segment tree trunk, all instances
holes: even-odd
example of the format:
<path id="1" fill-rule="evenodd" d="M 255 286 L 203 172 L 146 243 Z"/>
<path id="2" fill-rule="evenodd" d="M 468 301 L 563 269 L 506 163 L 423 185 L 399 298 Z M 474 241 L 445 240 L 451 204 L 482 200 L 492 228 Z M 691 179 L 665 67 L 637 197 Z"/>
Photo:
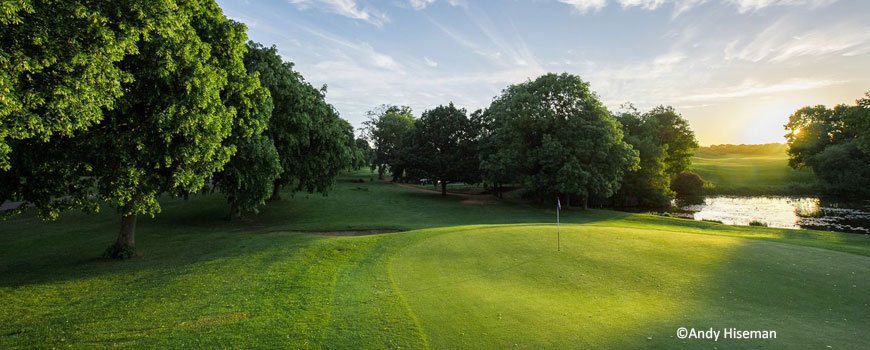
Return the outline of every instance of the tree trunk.
<path id="1" fill-rule="evenodd" d="M 126 259 L 133 256 L 135 247 L 135 232 L 137 217 L 136 213 L 122 216 L 120 233 L 116 242 L 114 245 L 110 246 L 106 253 L 107 257 L 115 259 Z"/>
<path id="2" fill-rule="evenodd" d="M 269 200 L 272 201 L 277 201 L 281 200 L 280 192 L 280 188 L 281 188 L 280 184 L 277 180 L 273 182 L 273 191 L 271 196 Z"/>
<path id="3" fill-rule="evenodd" d="M 584 210 L 588 209 L 588 197 L 584 197 L 583 200 L 583 208 Z"/>
<path id="4" fill-rule="evenodd" d="M 447 187 L 447 181 L 441 180 L 442 197 L 447 195 L 447 190 L 446 185 Z"/>
<path id="5" fill-rule="evenodd" d="M 229 219 L 232 220 L 241 218 L 241 211 L 240 206 L 236 203 L 232 203 L 231 206 Z"/>

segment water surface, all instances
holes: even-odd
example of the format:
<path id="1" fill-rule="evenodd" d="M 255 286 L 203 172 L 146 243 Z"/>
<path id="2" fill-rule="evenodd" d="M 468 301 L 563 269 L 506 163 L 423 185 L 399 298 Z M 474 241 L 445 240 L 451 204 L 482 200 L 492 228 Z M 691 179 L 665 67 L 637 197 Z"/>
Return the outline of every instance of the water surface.
<path id="1" fill-rule="evenodd" d="M 771 227 L 786 228 L 805 228 L 822 230 L 870 234 L 870 201 L 850 202 L 823 199 L 816 197 L 766 196 L 709 196 L 695 200 L 677 200 L 677 206 L 696 220 L 710 220 L 732 225 L 747 225 L 754 220 Z"/>

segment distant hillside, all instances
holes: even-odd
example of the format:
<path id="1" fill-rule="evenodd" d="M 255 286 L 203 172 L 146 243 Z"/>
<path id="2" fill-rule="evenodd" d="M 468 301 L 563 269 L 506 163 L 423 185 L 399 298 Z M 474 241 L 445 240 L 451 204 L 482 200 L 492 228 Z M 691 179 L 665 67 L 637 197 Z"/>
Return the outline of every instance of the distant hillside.
<path id="1" fill-rule="evenodd" d="M 716 145 L 698 148 L 693 159 L 692 169 L 715 187 L 709 191 L 713 194 L 736 195 L 805 195 L 817 193 L 815 186 L 815 178 L 812 172 L 804 169 L 796 170 L 788 166 L 787 145 L 779 143 L 764 144 Z"/>
<path id="2" fill-rule="evenodd" d="M 757 155 L 786 155 L 787 145 L 782 143 L 770 143 L 766 144 L 741 144 L 737 145 L 733 144 L 727 144 L 713 145 L 706 147 L 701 147 L 696 151 L 696 155 L 717 155 L 734 154 Z"/>

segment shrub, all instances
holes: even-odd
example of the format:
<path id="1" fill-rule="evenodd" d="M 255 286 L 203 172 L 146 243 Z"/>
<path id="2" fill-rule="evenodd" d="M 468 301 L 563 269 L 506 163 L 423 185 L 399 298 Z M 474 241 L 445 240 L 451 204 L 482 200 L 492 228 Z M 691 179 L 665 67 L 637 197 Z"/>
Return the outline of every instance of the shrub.
<path id="1" fill-rule="evenodd" d="M 767 227 L 768 225 L 768 224 L 757 220 L 753 220 L 749 222 L 750 227 L 751 226 L 758 226 Z"/>
<path id="2" fill-rule="evenodd" d="M 671 180 L 671 189 L 680 197 L 694 197 L 703 195 L 704 191 L 705 182 L 697 173 L 685 172 L 677 175 Z"/>

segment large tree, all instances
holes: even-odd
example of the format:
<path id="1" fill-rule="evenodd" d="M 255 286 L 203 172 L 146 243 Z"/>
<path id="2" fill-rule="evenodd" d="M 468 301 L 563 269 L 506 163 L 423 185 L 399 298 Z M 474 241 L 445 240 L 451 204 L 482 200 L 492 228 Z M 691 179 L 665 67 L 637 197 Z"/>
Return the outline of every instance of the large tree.
<path id="1" fill-rule="evenodd" d="M 277 152 L 282 173 L 273 181 L 271 199 L 280 200 L 280 190 L 316 192 L 325 193 L 334 181 L 340 171 L 350 167 L 349 163 L 353 161 L 353 131 L 351 126 L 338 115 L 334 108 L 325 101 L 326 87 L 316 88 L 304 80 L 301 74 L 293 70 L 293 63 L 284 61 L 274 46 L 268 47 L 250 41 L 244 58 L 245 64 L 249 71 L 258 73 L 262 84 L 269 89 L 274 107 L 266 133 L 272 141 Z"/>
<path id="2" fill-rule="evenodd" d="M 666 174 L 672 176 L 687 171 L 691 164 L 691 158 L 698 147 L 699 146 L 694 133 L 687 122 L 672 106 L 658 106 L 643 114 L 642 118 L 644 123 L 644 127 L 652 131 L 652 136 L 659 144 L 663 146 L 666 155 L 664 161 Z"/>
<path id="3" fill-rule="evenodd" d="M 405 106 L 397 106 L 383 105 L 373 110 L 368 112 L 368 120 L 364 122 L 364 135 L 372 145 L 374 154 L 371 165 L 372 169 L 378 169 L 379 180 L 383 178 L 385 172 L 388 168 L 396 180 L 400 179 L 403 173 L 402 163 L 403 151 L 407 149 L 408 139 L 413 134 L 415 119 L 410 108 Z"/>
<path id="4" fill-rule="evenodd" d="M 44 215 L 53 216 L 60 210 L 75 207 L 97 208 L 95 202 L 101 200 L 117 208 L 122 217 L 120 234 L 116 243 L 106 251 L 110 257 L 129 257 L 134 249 L 137 214 L 155 215 L 160 211 L 159 194 L 186 195 L 202 188 L 208 178 L 222 167 L 236 151 L 232 135 L 252 136 L 262 131 L 265 126 L 259 109 L 268 107 L 268 92 L 260 86 L 257 77 L 247 74 L 241 58 L 245 50 L 245 26 L 226 18 L 213 0 L 198 1 L 176 1 L 177 9 L 161 20 L 173 25 L 148 32 L 136 43 L 137 53 L 125 56 L 118 64 L 120 70 L 129 74 L 130 79 L 122 84 L 123 95 L 115 101 L 111 110 L 104 110 L 102 123 L 69 137 L 55 136 L 48 142 L 23 143 L 13 158 L 22 166 L 3 180 L 12 187 L 2 195 L 33 203 Z"/>
<path id="5" fill-rule="evenodd" d="M 821 188 L 828 194 L 851 197 L 870 197 L 870 149 L 866 146 L 870 131 L 870 102 L 866 98 L 857 100 L 856 105 L 838 105 L 832 108 L 828 108 L 822 105 L 801 108 L 791 115 L 785 127 L 790 165 L 795 168 L 810 167 L 820 181 Z"/>
<path id="6" fill-rule="evenodd" d="M 477 149 L 481 179 L 484 186 L 491 189 L 498 197 L 502 197 L 502 185 L 521 182 L 519 164 L 513 162 L 518 156 L 515 149 L 500 147 L 511 142 L 508 130 L 498 127 L 492 113 L 487 110 L 477 110 L 471 114 L 470 119 L 472 126 L 477 129 Z"/>
<path id="7" fill-rule="evenodd" d="M 129 0 L 119 1 L 42 0 L 4 1 L 0 7 L 0 82 L 0 170 L 8 170 L 11 165 L 8 157 L 13 140 L 35 139 L 44 142 L 55 136 L 69 137 L 100 122 L 104 110 L 113 107 L 115 99 L 123 94 L 122 83 L 129 82 L 131 77 L 116 64 L 126 56 L 138 52 L 137 42 L 142 35 L 170 25 L 165 19 L 173 18 L 173 3 L 168 1 Z"/>
<path id="8" fill-rule="evenodd" d="M 280 175 L 283 170 L 280 165 L 279 155 L 271 139 L 265 135 L 256 135 L 243 139 L 236 143 L 238 149 L 221 172 L 216 174 L 214 178 L 215 187 L 226 196 L 230 206 L 229 219 L 240 218 L 243 212 L 247 211 L 257 213 L 259 206 L 265 205 L 265 201 L 272 195 L 274 182 Z"/>
<path id="9" fill-rule="evenodd" d="M 416 123 L 413 135 L 411 139 L 413 158 L 409 165 L 410 170 L 417 171 L 423 176 L 439 181 L 441 185 L 442 196 L 447 194 L 446 187 L 449 182 L 465 182 L 474 183 L 478 181 L 479 175 L 476 145 L 476 129 L 467 116 L 465 109 L 458 109 L 451 103 L 447 106 L 439 106 L 423 113 L 420 119 Z"/>
<path id="10" fill-rule="evenodd" d="M 626 141 L 639 152 L 640 168 L 626 173 L 619 191 L 614 198 L 617 205 L 667 206 L 674 195 L 670 188 L 670 179 L 688 169 L 693 154 L 698 144 L 688 122 L 671 107 L 658 106 L 645 113 L 641 113 L 630 104 L 616 117 L 622 125 Z"/>
<path id="11" fill-rule="evenodd" d="M 353 164 L 353 168 L 357 170 L 367 166 L 370 164 L 372 157 L 372 151 L 371 147 L 366 139 L 360 137 L 355 139 L 355 150 Z"/>
<path id="12" fill-rule="evenodd" d="M 582 198 L 584 205 L 590 197 L 608 198 L 617 191 L 624 173 L 638 167 L 638 154 L 623 139 L 623 134 L 619 122 L 612 117 L 586 83 L 576 76 L 565 73 L 557 75 L 551 73 L 530 81 L 508 87 L 491 105 L 488 111 L 492 116 L 494 126 L 501 142 L 503 162 L 516 164 L 523 185 L 533 194 L 542 199 L 551 196 L 561 195 Z"/>

